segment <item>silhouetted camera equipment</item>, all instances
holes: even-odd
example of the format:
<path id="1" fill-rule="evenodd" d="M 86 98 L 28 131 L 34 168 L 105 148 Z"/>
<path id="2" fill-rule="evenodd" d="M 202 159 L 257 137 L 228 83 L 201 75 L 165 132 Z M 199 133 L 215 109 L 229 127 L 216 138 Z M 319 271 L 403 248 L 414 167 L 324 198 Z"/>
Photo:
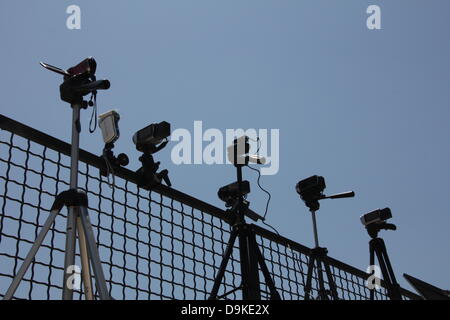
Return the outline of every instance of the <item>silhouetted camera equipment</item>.
<path id="1" fill-rule="evenodd" d="M 305 288 L 305 300 L 309 300 L 312 287 L 312 279 L 314 266 L 317 265 L 317 270 L 319 286 L 318 299 L 323 300 L 338 299 L 337 291 L 330 267 L 326 258 L 328 252 L 327 248 L 320 247 L 319 244 L 316 220 L 316 211 L 319 210 L 320 206 L 319 200 L 326 199 L 332 199 L 354 197 L 355 193 L 352 191 L 327 196 L 322 193 L 326 187 L 325 180 L 322 176 L 315 175 L 298 182 L 295 189 L 310 210 L 312 218 L 315 247 L 311 251 L 311 257 L 308 264 L 307 282 Z M 328 280 L 329 291 L 325 289 L 325 283 L 323 279 L 322 268 L 323 263 Z"/>
<path id="2" fill-rule="evenodd" d="M 105 144 L 103 151 L 103 157 L 105 161 L 107 169 L 107 172 L 102 172 L 107 176 L 112 169 L 111 166 L 127 166 L 129 163 L 129 159 L 127 155 L 123 153 L 121 153 L 116 157 L 113 152 L 114 144 L 120 137 L 120 133 L 118 123 L 120 119 L 120 115 L 116 111 L 112 110 L 99 115 L 99 126 L 101 130 L 103 139 Z"/>
<path id="3" fill-rule="evenodd" d="M 392 218 L 392 214 L 390 208 L 385 208 L 383 209 L 379 209 L 365 214 L 360 217 L 361 221 L 364 226 L 367 226 L 373 223 L 382 223 L 391 218 Z"/>
<path id="4" fill-rule="evenodd" d="M 49 214 L 34 243 L 4 296 L 5 301 L 12 299 L 16 290 L 34 259 L 46 236 L 51 227 L 55 224 L 55 220 L 64 206 L 68 208 L 66 219 L 66 244 L 64 252 L 64 270 L 68 270 L 75 265 L 77 247 L 76 243 L 77 237 L 79 242 L 79 254 L 82 266 L 81 273 L 83 284 L 83 293 L 87 300 L 93 300 L 95 296 L 92 284 L 91 267 L 92 267 L 96 284 L 96 290 L 101 299 L 111 299 L 103 271 L 99 253 L 88 211 L 88 198 L 86 192 L 78 190 L 79 142 L 81 129 L 80 110 L 95 105 L 95 99 L 97 90 L 110 88 L 110 84 L 108 80 L 97 81 L 95 77 L 96 63 L 93 58 L 87 58 L 75 66 L 66 70 L 61 69 L 42 62 L 40 64 L 45 68 L 64 76 L 64 81 L 60 86 L 60 96 L 62 100 L 69 103 L 72 109 L 72 132 L 70 158 L 70 189 L 58 194 L 52 206 Z M 64 272 L 62 284 L 62 299 L 67 300 L 72 300 L 75 287 L 68 285 L 72 276 L 70 272 Z M 91 102 L 84 101 L 83 97 L 91 92 Z"/>
<path id="5" fill-rule="evenodd" d="M 227 155 L 230 162 L 233 163 L 237 171 L 237 181 L 219 189 L 218 194 L 219 198 L 224 201 L 227 208 L 232 208 L 227 212 L 237 214 L 239 205 L 242 205 L 239 211 L 244 215 L 241 217 L 246 216 L 255 221 L 261 220 L 265 219 L 250 209 L 249 208 L 249 202 L 245 198 L 250 191 L 250 184 L 247 180 L 242 180 L 242 167 L 247 166 L 249 162 L 260 164 L 265 164 L 265 158 L 255 155 L 249 155 L 250 150 L 249 137 L 244 135 L 242 137 L 234 139 L 232 144 L 227 149 Z"/>
<path id="6" fill-rule="evenodd" d="M 242 178 L 242 168 L 252 162 L 259 164 L 265 163 L 265 159 L 258 156 L 249 155 L 250 147 L 247 136 L 243 136 L 234 140 L 232 145 L 227 148 L 229 161 L 236 167 L 237 177 L 237 181 L 223 187 L 219 189 L 218 194 L 219 198 L 223 201 L 228 209 L 227 213 L 232 216 L 232 231 L 218 271 L 216 275 L 209 299 L 211 300 L 216 299 L 223 298 L 241 288 L 243 300 L 261 300 L 261 292 L 259 276 L 260 270 L 264 277 L 266 285 L 270 291 L 271 299 L 280 300 L 280 296 L 269 272 L 263 256 L 256 241 L 256 235 L 253 225 L 246 223 L 245 216 L 255 221 L 265 219 L 249 209 L 249 202 L 244 199 L 250 192 L 250 183 Z M 242 284 L 219 297 L 218 292 L 226 271 L 228 262 L 235 247 L 235 242 L 238 238 L 239 245 L 240 259 L 242 276 L 241 280 Z"/>
<path id="7" fill-rule="evenodd" d="M 375 257 L 377 257 L 379 267 L 380 267 L 388 294 L 391 300 L 402 300 L 402 296 L 400 291 L 400 287 L 396 280 L 396 278 L 389 258 L 384 240 L 378 237 L 379 230 L 396 230 L 396 226 L 394 224 L 390 224 L 385 221 L 393 217 L 390 208 L 385 208 L 372 211 L 361 216 L 360 219 L 362 223 L 365 227 L 370 237 L 372 238 L 369 243 L 370 259 L 369 265 L 371 266 L 375 265 Z M 374 300 L 374 290 L 371 290 L 369 299 Z"/>
<path id="8" fill-rule="evenodd" d="M 230 207 L 232 206 L 234 201 L 239 197 L 239 186 L 237 182 L 234 182 L 219 189 L 218 193 L 218 197 L 223 201 L 225 202 L 226 207 Z M 246 181 L 242 181 L 241 188 L 242 195 L 245 197 L 249 192 L 250 194 L 250 185 L 249 181 L 244 180 Z"/>
<path id="9" fill-rule="evenodd" d="M 300 181 L 296 186 L 296 190 L 297 192 L 305 203 L 307 207 L 314 211 L 318 210 L 320 206 L 318 200 L 323 196 L 323 192 L 326 187 L 324 178 L 320 176 L 315 175 Z"/>
<path id="10" fill-rule="evenodd" d="M 167 142 L 162 142 L 170 136 L 171 132 L 169 123 L 165 121 L 161 122 L 156 124 L 151 124 L 135 133 L 133 137 L 133 142 L 135 143 L 137 150 L 144 152 L 145 151 L 149 152 L 154 153 L 159 151 L 166 146 Z"/>
<path id="11" fill-rule="evenodd" d="M 239 186 L 238 181 L 230 184 L 219 189 L 218 196 L 221 200 L 225 202 L 226 208 L 232 208 L 226 211 L 231 214 L 237 210 L 237 206 L 239 202 Z M 256 222 L 260 219 L 264 221 L 264 218 L 249 208 L 249 204 L 250 204 L 247 200 L 243 199 L 243 204 L 245 208 L 245 215 L 251 219 Z M 250 184 L 248 180 L 243 180 L 241 186 L 241 190 L 243 197 L 250 193 Z"/>
<path id="12" fill-rule="evenodd" d="M 353 191 L 335 194 L 328 196 L 324 195 L 323 192 L 326 187 L 325 180 L 322 176 L 315 175 L 298 182 L 295 189 L 310 210 L 311 211 L 317 211 L 320 207 L 319 200 L 326 199 L 333 199 L 354 197 L 355 193 Z"/>
<path id="13" fill-rule="evenodd" d="M 396 226 L 393 224 L 385 223 L 388 219 L 392 218 L 392 214 L 390 208 L 385 208 L 383 209 L 378 209 L 371 212 L 365 214 L 360 217 L 361 222 L 366 228 L 369 234 L 372 238 L 376 238 L 380 230 L 396 230 Z"/>
<path id="14" fill-rule="evenodd" d="M 133 142 L 135 143 L 137 150 L 143 152 L 142 156 L 138 159 L 142 162 L 142 166 L 137 172 L 139 179 L 139 184 L 150 187 L 160 184 L 164 181 L 168 187 L 172 185 L 168 176 L 168 170 L 166 169 L 157 172 L 161 162 L 155 162 L 152 155 L 157 152 L 163 149 L 169 142 L 168 138 L 170 135 L 170 123 L 163 121 L 163 122 L 152 124 L 136 132 L 133 136 Z"/>
<path id="15" fill-rule="evenodd" d="M 104 90 L 109 89 L 111 83 L 107 80 L 96 80 L 95 74 L 97 65 L 95 59 L 90 56 L 75 66 L 65 70 L 59 68 L 42 62 L 40 63 L 44 68 L 63 75 L 64 77 L 64 81 L 60 86 L 60 96 L 63 101 L 73 104 L 79 104 L 83 108 L 87 108 L 89 102 L 83 101 L 83 96 L 91 93 L 95 99 L 97 91 L 102 89 Z M 91 99 L 88 106 L 93 106 L 94 104 Z"/>

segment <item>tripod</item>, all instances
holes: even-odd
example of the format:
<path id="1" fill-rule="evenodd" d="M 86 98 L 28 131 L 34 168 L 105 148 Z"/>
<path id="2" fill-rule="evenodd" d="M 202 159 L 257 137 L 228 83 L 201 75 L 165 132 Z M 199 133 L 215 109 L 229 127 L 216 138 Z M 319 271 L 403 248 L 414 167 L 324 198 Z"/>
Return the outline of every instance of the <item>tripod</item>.
<path id="1" fill-rule="evenodd" d="M 209 300 L 213 300 L 222 298 L 242 288 L 243 300 L 261 300 L 261 295 L 258 264 L 261 269 L 266 284 L 269 288 L 272 300 L 281 300 L 280 296 L 276 289 L 256 240 L 255 232 L 250 224 L 246 224 L 245 217 L 249 204 L 244 199 L 242 183 L 242 167 L 248 164 L 248 162 L 244 164 L 235 164 L 237 171 L 237 177 L 238 193 L 231 213 L 235 215 L 235 222 L 219 269 L 214 281 L 214 285 L 210 294 Z M 236 238 L 239 238 L 239 246 L 241 266 L 241 273 L 242 281 L 240 286 L 218 297 L 218 291 L 224 276 L 227 265 L 231 256 Z"/>
<path id="2" fill-rule="evenodd" d="M 105 80 L 95 81 L 96 64 L 94 58 L 89 58 L 67 71 L 41 63 L 45 68 L 64 75 L 64 82 L 60 87 L 61 99 L 71 104 L 72 112 L 71 163 L 70 172 L 70 189 L 59 194 L 56 198 L 51 208 L 50 213 L 33 245 L 8 289 L 4 297 L 5 300 L 11 300 L 16 290 L 27 271 L 41 245 L 63 206 L 68 206 L 64 268 L 63 288 L 62 299 L 67 300 L 73 300 L 74 280 L 76 269 L 75 265 L 76 235 L 78 233 L 82 271 L 82 277 L 84 285 L 86 299 L 90 300 L 94 299 L 90 271 L 90 264 L 92 264 L 98 292 L 101 299 L 110 299 L 92 227 L 88 213 L 88 199 L 85 193 L 77 189 L 78 180 L 79 138 L 81 129 L 80 120 L 80 108 L 87 108 L 88 103 L 82 98 L 89 93 L 96 94 L 96 90 L 109 88 L 109 81 Z M 70 74 L 71 70 L 76 70 L 77 74 Z"/>
<path id="3" fill-rule="evenodd" d="M 310 211 L 312 215 L 313 229 L 314 234 L 315 246 L 311 251 L 308 265 L 307 280 L 305 288 L 305 300 L 310 300 L 310 294 L 312 287 L 312 281 L 313 271 L 316 266 L 319 286 L 319 294 L 318 296 L 320 300 L 329 300 L 329 294 L 334 300 L 338 300 L 338 297 L 336 287 L 331 271 L 330 267 L 327 260 L 327 254 L 328 250 L 319 246 L 318 234 L 317 230 L 316 219 L 316 212 L 318 209 L 318 207 L 311 207 Z M 326 290 L 324 282 L 322 264 L 323 264 L 328 279 L 328 283 L 330 290 Z"/>
<path id="4" fill-rule="evenodd" d="M 370 259 L 370 264 L 372 267 L 375 263 L 375 254 L 377 258 L 382 272 L 383 278 L 387 288 L 389 298 L 392 300 L 402 300 L 402 296 L 400 290 L 400 285 L 397 283 L 393 269 L 388 256 L 386 247 L 383 239 L 378 237 L 378 233 L 381 229 L 392 230 L 396 230 L 396 226 L 393 224 L 389 224 L 385 222 L 380 223 L 375 223 L 371 224 L 366 227 L 369 234 L 372 238 L 369 243 Z M 375 292 L 373 288 L 370 292 L 370 299 L 373 300 Z"/>
<path id="5" fill-rule="evenodd" d="M 296 186 L 296 190 L 311 212 L 312 218 L 313 228 L 315 247 L 311 251 L 308 265 L 307 280 L 305 288 L 305 300 L 310 300 L 310 294 L 312 287 L 312 279 L 314 268 L 317 268 L 318 283 L 319 285 L 318 298 L 321 300 L 329 300 L 330 295 L 335 300 L 339 299 L 337 293 L 336 285 L 335 284 L 328 261 L 327 254 L 328 250 L 319 246 L 316 218 L 316 212 L 319 210 L 320 206 L 319 200 L 328 199 L 334 199 L 354 197 L 355 193 L 353 191 L 340 193 L 327 196 L 323 194 L 323 192 L 326 186 L 324 177 L 315 175 L 300 181 Z M 322 263 L 328 279 L 329 290 L 326 290 L 324 281 Z"/>

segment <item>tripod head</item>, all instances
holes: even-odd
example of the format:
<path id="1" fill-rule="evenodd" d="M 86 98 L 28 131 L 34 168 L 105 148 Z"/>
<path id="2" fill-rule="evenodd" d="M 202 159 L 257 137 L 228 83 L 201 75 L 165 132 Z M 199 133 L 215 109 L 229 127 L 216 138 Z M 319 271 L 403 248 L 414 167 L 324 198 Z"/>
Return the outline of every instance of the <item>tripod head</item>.
<path id="1" fill-rule="evenodd" d="M 311 211 L 315 211 L 319 210 L 320 206 L 319 200 L 328 199 L 349 198 L 355 196 L 354 191 L 339 193 L 327 196 L 322 193 L 326 187 L 325 181 L 323 177 L 315 175 L 298 182 L 296 186 L 296 190 L 305 204 Z"/>
<path id="2" fill-rule="evenodd" d="M 360 217 L 362 224 L 365 226 L 368 233 L 371 238 L 374 239 L 378 237 L 378 233 L 382 230 L 396 230 L 396 225 L 385 222 L 389 219 L 392 218 L 392 214 L 390 208 L 385 208 L 383 209 L 378 209 L 371 212 L 365 214 Z"/>
<path id="3" fill-rule="evenodd" d="M 395 231 L 397 229 L 396 226 L 396 225 L 384 222 L 380 223 L 376 223 L 368 226 L 366 226 L 367 231 L 369 235 L 372 239 L 377 238 L 378 236 L 379 231 L 384 230 L 391 230 Z"/>
<path id="4" fill-rule="evenodd" d="M 97 65 L 95 59 L 90 56 L 75 66 L 65 70 L 56 67 L 40 61 L 41 66 L 51 71 L 55 72 L 64 76 L 64 81 L 60 86 L 60 96 L 62 100 L 71 104 L 71 105 L 78 104 L 87 109 L 88 102 L 83 101 L 83 97 L 90 93 L 95 97 L 97 90 L 104 90 L 109 89 L 111 83 L 107 80 L 96 80 L 95 74 Z"/>

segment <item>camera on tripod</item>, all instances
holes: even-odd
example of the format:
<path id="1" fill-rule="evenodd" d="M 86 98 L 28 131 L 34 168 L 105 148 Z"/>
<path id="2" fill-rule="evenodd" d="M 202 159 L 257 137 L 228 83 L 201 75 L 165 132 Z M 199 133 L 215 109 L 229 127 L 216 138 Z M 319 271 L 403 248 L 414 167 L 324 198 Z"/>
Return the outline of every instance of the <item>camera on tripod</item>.
<path id="1" fill-rule="evenodd" d="M 329 250 L 319 246 L 319 242 L 316 219 L 316 211 L 319 210 L 320 206 L 319 200 L 326 199 L 333 199 L 354 197 L 355 193 L 352 191 L 326 196 L 323 192 L 326 187 L 325 180 L 322 176 L 315 175 L 300 181 L 296 185 L 296 190 L 297 192 L 310 210 L 312 219 L 315 246 L 311 251 L 311 258 L 308 264 L 307 282 L 305 288 L 305 300 L 309 300 L 312 289 L 312 279 L 314 266 L 317 266 L 319 290 L 318 298 L 324 300 L 328 300 L 330 297 L 336 300 L 338 299 L 337 291 L 333 276 L 328 261 L 325 259 Z M 329 290 L 325 290 L 325 282 L 323 281 L 322 264 L 323 264 L 328 281 Z"/>
<path id="2" fill-rule="evenodd" d="M 232 145 L 227 148 L 229 161 L 234 164 L 236 169 L 237 181 L 227 185 L 219 189 L 218 195 L 228 209 L 227 212 L 231 219 L 232 229 L 225 252 L 219 269 L 215 277 L 213 287 L 211 291 L 209 299 L 219 299 L 218 294 L 219 288 L 223 280 L 232 252 L 234 251 L 236 238 L 238 238 L 241 269 L 242 273 L 241 285 L 222 295 L 221 297 L 225 297 L 241 288 L 243 300 L 261 300 L 261 292 L 259 276 L 260 272 L 263 274 L 266 286 L 269 290 L 271 299 L 277 300 L 281 299 L 265 262 L 256 240 L 256 234 L 253 226 L 249 224 L 245 221 L 245 216 L 257 222 L 260 218 L 263 222 L 265 218 L 260 216 L 249 208 L 250 203 L 245 198 L 250 192 L 250 182 L 242 179 L 242 169 L 250 162 L 261 164 L 265 163 L 265 159 L 257 156 L 249 155 L 250 147 L 247 136 L 243 136 L 234 140 Z"/>
<path id="3" fill-rule="evenodd" d="M 315 175 L 298 182 L 295 189 L 310 210 L 311 211 L 317 211 L 320 207 L 319 200 L 328 199 L 350 198 L 355 196 L 355 193 L 352 191 L 334 194 L 329 196 L 324 195 L 323 192 L 326 187 L 325 180 L 322 176 Z"/>
<path id="4" fill-rule="evenodd" d="M 66 244 L 64 252 L 64 270 L 68 270 L 74 266 L 77 248 L 76 241 L 78 237 L 79 253 L 82 267 L 81 272 L 83 283 L 83 290 L 87 300 L 92 300 L 96 297 L 93 291 L 91 272 L 90 268 L 92 267 L 96 284 L 96 290 L 101 299 L 111 299 L 107 286 L 98 249 L 88 211 L 88 200 L 87 193 L 78 189 L 79 145 L 81 128 L 80 109 L 85 108 L 90 104 L 83 100 L 84 96 L 91 93 L 95 100 L 96 90 L 109 88 L 110 84 L 108 80 L 95 81 L 96 61 L 92 58 L 87 58 L 67 71 L 41 62 L 42 67 L 64 76 L 64 81 L 60 86 L 60 95 L 62 100 L 71 104 L 72 112 L 72 132 L 70 156 L 70 189 L 62 192 L 57 195 L 50 209 L 50 213 L 36 238 L 34 243 L 4 296 L 6 300 L 12 299 L 17 288 L 27 272 L 30 265 L 35 259 L 37 253 L 51 227 L 55 224 L 55 220 L 64 206 L 68 208 L 68 212 L 66 216 Z M 62 296 L 63 300 L 72 300 L 75 287 L 71 285 L 71 272 L 63 272 Z"/>
<path id="5" fill-rule="evenodd" d="M 363 225 L 367 227 L 369 225 L 375 223 L 381 223 L 385 222 L 389 219 L 392 218 L 392 214 L 390 208 L 385 208 L 383 209 L 379 209 L 365 214 L 360 217 L 360 219 Z"/>
<path id="6" fill-rule="evenodd" d="M 388 294 L 391 300 L 402 300 L 402 295 L 400 291 L 400 287 L 396 279 L 387 251 L 386 246 L 383 239 L 378 237 L 379 230 L 396 230 L 396 226 L 394 224 L 390 224 L 385 221 L 393 217 L 390 208 L 385 208 L 383 209 L 378 209 L 360 216 L 361 223 L 365 226 L 370 237 L 372 238 L 369 243 L 370 259 L 369 265 L 375 265 L 375 256 L 378 260 L 378 264 L 380 267 Z M 374 300 L 374 290 L 371 290 L 369 299 Z"/>
<path id="7" fill-rule="evenodd" d="M 376 238 L 379 231 L 383 229 L 386 230 L 396 230 L 396 226 L 394 224 L 390 224 L 386 222 L 388 219 L 392 218 L 392 214 L 390 208 L 386 208 L 382 209 L 378 209 L 371 212 L 365 214 L 360 217 L 361 222 L 366 228 L 369 234 L 372 238 Z"/>
<path id="8" fill-rule="evenodd" d="M 163 180 L 169 188 L 171 184 L 168 174 L 168 170 L 166 169 L 157 172 L 161 162 L 155 162 L 152 155 L 157 152 L 163 149 L 169 142 L 168 138 L 171 132 L 169 123 L 165 121 L 161 121 L 163 122 L 151 124 L 135 133 L 132 138 L 137 150 L 143 152 L 143 153 L 139 159 L 143 166 L 137 170 L 139 184 L 150 187 L 160 184 Z"/>

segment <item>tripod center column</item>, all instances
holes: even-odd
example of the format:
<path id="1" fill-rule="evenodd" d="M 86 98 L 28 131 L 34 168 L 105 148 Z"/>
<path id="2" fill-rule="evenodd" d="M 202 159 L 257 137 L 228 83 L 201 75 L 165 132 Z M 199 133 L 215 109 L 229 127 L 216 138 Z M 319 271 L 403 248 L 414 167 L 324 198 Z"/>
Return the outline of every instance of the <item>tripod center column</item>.
<path id="1" fill-rule="evenodd" d="M 79 137 L 81 129 L 80 120 L 80 104 L 72 104 L 71 106 L 73 110 L 72 119 L 72 127 L 71 150 L 71 163 L 70 186 L 71 189 L 76 189 L 78 180 L 78 171 L 79 149 Z"/>

